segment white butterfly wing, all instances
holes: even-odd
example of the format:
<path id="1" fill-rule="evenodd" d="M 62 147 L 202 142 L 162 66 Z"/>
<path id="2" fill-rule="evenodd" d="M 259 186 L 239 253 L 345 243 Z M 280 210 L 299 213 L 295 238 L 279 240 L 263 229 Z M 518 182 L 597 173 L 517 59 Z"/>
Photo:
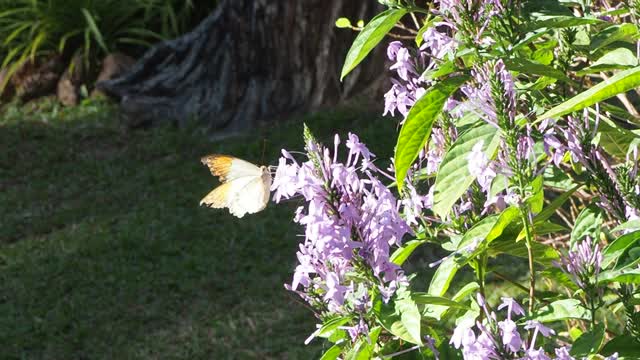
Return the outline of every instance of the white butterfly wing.
<path id="1" fill-rule="evenodd" d="M 215 208 L 220 208 L 227 207 L 232 214 L 240 218 L 247 214 L 259 212 L 265 208 L 269 200 L 271 181 L 271 175 L 265 167 L 258 167 L 246 161 L 231 156 L 223 155 L 209 155 L 201 159 L 204 164 L 208 166 L 212 174 L 219 177 L 223 184 L 216 188 L 203 198 L 200 203 Z"/>
<path id="2" fill-rule="evenodd" d="M 230 213 L 240 218 L 247 214 L 257 213 L 265 208 L 269 199 L 269 191 L 271 184 L 271 175 L 267 172 L 261 176 L 252 178 L 248 181 L 245 181 L 246 177 L 235 180 L 230 182 L 232 193 L 227 202 Z"/>
<path id="3" fill-rule="evenodd" d="M 202 163 L 208 166 L 212 174 L 219 177 L 221 182 L 231 181 L 243 177 L 258 177 L 262 175 L 262 169 L 249 162 L 231 156 L 225 155 L 214 154 L 206 156 L 201 159 Z"/>

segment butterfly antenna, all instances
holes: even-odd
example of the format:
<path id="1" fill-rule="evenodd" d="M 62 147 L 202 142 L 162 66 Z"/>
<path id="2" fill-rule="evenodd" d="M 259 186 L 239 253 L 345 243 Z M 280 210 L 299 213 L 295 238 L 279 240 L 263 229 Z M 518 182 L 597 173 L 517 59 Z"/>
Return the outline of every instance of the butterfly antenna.
<path id="1" fill-rule="evenodd" d="M 264 164 L 265 162 L 265 157 L 266 145 L 267 141 L 266 138 L 263 138 L 263 147 L 262 149 L 261 162 L 259 163 Z"/>

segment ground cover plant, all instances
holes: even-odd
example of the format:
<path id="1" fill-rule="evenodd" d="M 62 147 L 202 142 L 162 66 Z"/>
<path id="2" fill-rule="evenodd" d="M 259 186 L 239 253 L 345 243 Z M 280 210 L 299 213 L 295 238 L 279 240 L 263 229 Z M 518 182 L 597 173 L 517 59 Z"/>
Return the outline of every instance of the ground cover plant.
<path id="1" fill-rule="evenodd" d="M 640 359 L 640 178 L 638 174 L 640 141 L 637 90 L 640 85 L 638 26 L 640 3 L 633 1 L 573 1 L 445 0 L 429 2 L 381 1 L 388 8 L 364 25 L 352 26 L 348 19 L 339 19 L 335 25 L 360 31 L 346 57 L 341 77 L 346 76 L 389 34 L 387 53 L 393 73 L 391 89 L 384 95 L 385 113 L 402 115 L 392 166 L 386 166 L 355 134 L 337 136 L 330 142 L 318 140 L 310 129 L 304 129 L 305 155 L 284 149 L 273 182 L 274 200 L 303 198 L 307 204 L 296 209 L 294 221 L 305 229 L 297 254 L 298 265 L 287 287 L 309 305 L 319 323 L 306 342 L 320 338 L 329 345 L 321 359 L 416 358 L 462 359 Z M 402 267 L 415 250 L 427 248 L 446 253 L 428 266 L 436 269 L 431 280 Z M 496 267 L 495 258 L 526 264 L 526 282 Z M 496 285 L 486 280 L 492 277 L 514 285 L 509 294 L 496 299 Z M 474 276 L 457 276 L 464 269 Z"/>
<path id="2" fill-rule="evenodd" d="M 198 201 L 216 182 L 198 159 L 211 152 L 231 153 L 259 164 L 262 159 L 277 158 L 281 146 L 302 147 L 300 120 L 256 130 L 246 136 L 213 142 L 199 130 L 168 127 L 132 131 L 121 125 L 116 108 L 104 102 L 90 102 L 69 109 L 53 102 L 4 107 L 0 123 L 0 225 L 0 358 L 5 359 L 284 359 L 319 358 L 322 345 L 303 346 L 307 330 L 315 324 L 301 305 L 281 287 L 295 266 L 296 230 L 290 226 L 291 213 L 299 203 L 267 207 L 249 226 L 229 214 L 198 207 Z M 363 138 L 372 141 L 394 131 L 395 124 L 359 106 L 348 106 L 303 117 L 323 139 L 330 139 L 334 130 L 346 133 L 347 128 L 356 127 Z M 394 140 L 390 138 L 373 149 L 379 153 L 391 155 Z"/>

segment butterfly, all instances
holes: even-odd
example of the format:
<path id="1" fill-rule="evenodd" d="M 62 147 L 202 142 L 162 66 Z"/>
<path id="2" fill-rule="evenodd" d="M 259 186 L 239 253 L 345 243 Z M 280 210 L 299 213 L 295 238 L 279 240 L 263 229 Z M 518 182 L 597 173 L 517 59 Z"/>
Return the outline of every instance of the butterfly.
<path id="1" fill-rule="evenodd" d="M 208 167 L 214 176 L 218 176 L 222 184 L 214 189 L 200 201 L 200 205 L 205 205 L 212 208 L 228 208 L 231 214 L 241 219 L 247 213 L 251 214 L 263 210 L 266 206 L 270 196 L 270 190 L 272 179 L 268 167 L 264 166 L 259 167 L 249 162 L 227 155 L 213 154 L 201 157 L 201 162 Z"/>

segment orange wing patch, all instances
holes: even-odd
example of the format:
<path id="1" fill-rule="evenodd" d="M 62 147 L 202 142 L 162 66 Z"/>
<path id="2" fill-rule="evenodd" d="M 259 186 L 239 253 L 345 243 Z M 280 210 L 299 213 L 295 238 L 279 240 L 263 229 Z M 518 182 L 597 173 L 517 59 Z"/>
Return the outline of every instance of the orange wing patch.
<path id="1" fill-rule="evenodd" d="M 214 176 L 218 176 L 221 182 L 225 182 L 228 174 L 230 170 L 232 161 L 233 161 L 234 157 L 226 155 L 212 154 L 213 155 L 208 155 L 201 158 L 201 162 L 205 165 L 207 165 L 211 172 Z"/>
<path id="2" fill-rule="evenodd" d="M 208 194 L 201 200 L 200 205 L 205 205 L 211 208 L 223 208 L 228 206 L 227 201 L 228 197 L 231 187 L 231 183 L 224 183 L 213 190 Z"/>

